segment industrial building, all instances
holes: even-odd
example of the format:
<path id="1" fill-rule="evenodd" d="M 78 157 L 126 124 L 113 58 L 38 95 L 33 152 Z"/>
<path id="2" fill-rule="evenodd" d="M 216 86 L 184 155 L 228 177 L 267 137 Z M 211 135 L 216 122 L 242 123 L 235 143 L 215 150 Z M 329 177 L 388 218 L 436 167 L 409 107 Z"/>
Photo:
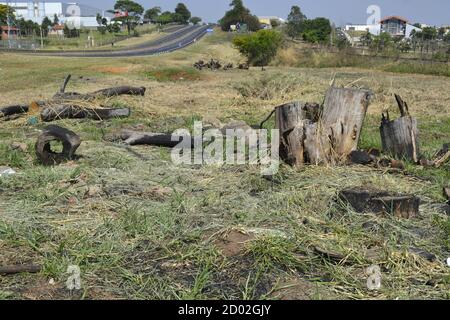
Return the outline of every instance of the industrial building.
<path id="1" fill-rule="evenodd" d="M 14 9 L 15 15 L 18 19 L 22 18 L 26 20 L 30 20 L 40 24 L 45 17 L 49 18 L 53 21 L 55 14 L 58 18 L 60 23 L 64 23 L 72 21 L 72 23 L 75 17 L 80 26 L 90 28 L 99 26 L 96 19 L 97 14 L 108 17 L 110 15 L 99 9 L 85 5 L 76 3 L 53 2 L 41 1 L 30 1 L 26 2 L 10 1 L 0 1 L 0 4 L 8 5 Z"/>

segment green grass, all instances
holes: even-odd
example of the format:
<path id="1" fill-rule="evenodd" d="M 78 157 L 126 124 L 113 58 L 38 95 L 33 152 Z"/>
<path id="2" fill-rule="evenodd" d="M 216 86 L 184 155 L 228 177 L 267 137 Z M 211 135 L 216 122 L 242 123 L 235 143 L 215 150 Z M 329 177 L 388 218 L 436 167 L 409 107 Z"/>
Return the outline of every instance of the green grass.
<path id="1" fill-rule="evenodd" d="M 145 97 L 120 97 L 103 102 L 117 106 L 129 106 L 133 111 L 130 118 L 105 121 L 79 120 L 62 120 L 54 122 L 78 133 L 83 141 L 77 152 L 81 157 L 75 161 L 51 167 L 40 166 L 34 154 L 34 142 L 44 124 L 26 125 L 27 116 L 0 125 L 0 166 L 12 166 L 18 174 L 0 178 L 0 244 L 2 264 L 33 262 L 44 265 L 43 272 L 31 275 L 19 274 L 0 278 L 0 299 L 276 299 L 280 293 L 305 293 L 304 297 L 312 299 L 448 299 L 448 268 L 443 261 L 449 256 L 449 219 L 439 207 L 443 204 L 442 185 L 450 179 L 445 169 L 425 169 L 408 164 L 405 172 L 395 173 L 367 166 L 305 167 L 297 169 L 282 165 L 273 182 L 265 179 L 256 166 L 177 166 L 172 163 L 169 149 L 135 145 L 132 152 L 120 145 L 103 141 L 103 136 L 125 128 L 155 132 L 171 132 L 178 128 L 192 128 L 193 121 L 208 117 L 215 117 L 225 123 L 233 118 L 257 125 L 278 105 L 292 101 L 321 102 L 331 80 L 335 78 L 337 86 L 356 86 L 373 90 L 374 96 L 365 122 L 360 144 L 361 148 L 380 147 L 379 127 L 382 109 L 396 106 L 391 93 L 398 92 L 409 103 L 411 113 L 419 119 L 421 148 L 426 155 L 431 155 L 449 138 L 450 126 L 448 112 L 448 78 L 395 74 L 358 68 L 267 68 L 267 70 L 200 72 L 200 77 L 208 81 L 180 81 L 179 74 L 188 71 L 193 62 L 216 53 L 223 62 L 231 59 L 233 50 L 221 41 L 229 35 L 213 35 L 182 51 L 158 57 L 107 59 L 54 59 L 48 72 L 41 72 L 47 57 L 28 57 L 15 61 L 1 55 L 2 75 L 7 79 L 0 89 L 0 97 L 7 102 L 47 99 L 55 94 L 66 72 L 75 74 L 69 90 L 87 92 L 119 84 L 146 86 L 148 90 Z M 410 220 L 356 213 L 335 198 L 340 189 L 367 185 L 397 193 L 416 194 L 422 201 L 420 218 Z M 64 288 L 69 264 L 80 266 L 83 291 L 71 293 Z M 367 290 L 365 269 L 374 263 L 382 268 L 382 290 L 375 292 Z M 221 244 L 224 236 L 234 229 L 253 236 L 249 242 L 228 241 L 239 251 L 236 255 L 228 254 Z M 432 263 L 408 251 L 413 245 L 436 255 L 439 259 Z M 96 71 L 99 66 L 130 66 L 129 72 L 116 74 Z M 345 261 L 339 262 L 317 252 L 316 247 L 346 256 Z M 9 149 L 12 142 L 25 142 L 28 147 L 25 152 Z M 77 74 L 96 78 L 96 83 L 77 80 Z M 272 118 L 265 127 L 273 128 L 275 122 Z"/>

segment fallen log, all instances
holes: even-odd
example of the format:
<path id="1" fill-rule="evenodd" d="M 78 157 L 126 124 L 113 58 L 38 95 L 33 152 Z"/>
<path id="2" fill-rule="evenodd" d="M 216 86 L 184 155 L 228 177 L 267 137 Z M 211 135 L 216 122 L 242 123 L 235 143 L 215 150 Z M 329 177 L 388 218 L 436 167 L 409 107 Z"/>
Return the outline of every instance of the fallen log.
<path id="1" fill-rule="evenodd" d="M 170 134 L 156 133 L 152 133 L 140 132 L 128 130 L 123 130 L 120 134 L 120 138 L 125 143 L 129 145 L 148 145 L 164 147 L 172 148 L 176 146 L 187 139 L 191 139 L 190 144 L 192 148 L 194 145 L 194 140 L 191 136 L 185 137 L 174 137 Z"/>
<path id="2" fill-rule="evenodd" d="M 102 120 L 114 118 L 129 117 L 130 115 L 130 108 L 123 108 L 119 109 L 111 108 L 95 109 L 87 108 L 75 105 L 59 105 L 55 106 L 47 107 L 41 111 L 41 119 L 46 122 L 53 121 L 59 119 L 78 119 L 87 118 L 97 120 Z"/>
<path id="3" fill-rule="evenodd" d="M 415 163 L 419 163 L 419 132 L 416 119 L 410 116 L 408 104 L 402 100 L 400 96 L 396 94 L 395 97 L 400 111 L 401 117 L 391 122 L 388 111 L 386 114 L 382 113 L 382 120 L 380 128 L 381 137 L 383 149 L 385 153 L 389 154 L 398 159 L 406 159 Z"/>
<path id="4" fill-rule="evenodd" d="M 0 107 L 0 118 L 7 117 L 12 115 L 24 113 L 28 112 L 29 108 L 29 106 L 27 105 L 14 105 L 10 106 Z"/>
<path id="5" fill-rule="evenodd" d="M 120 87 L 116 87 L 104 89 L 90 93 L 86 94 L 77 93 L 77 92 L 58 93 L 53 96 L 53 100 L 66 100 L 70 101 L 77 100 L 82 100 L 86 101 L 93 100 L 99 98 L 108 98 L 117 96 L 122 95 L 134 95 L 145 96 L 146 87 L 138 87 L 122 86 Z"/>
<path id="6" fill-rule="evenodd" d="M 20 264 L 20 265 L 0 266 L 0 274 L 5 275 L 15 274 L 20 273 L 36 273 L 40 272 L 43 268 L 39 265 L 33 264 Z"/>
<path id="7" fill-rule="evenodd" d="M 280 157 L 289 164 L 299 166 L 306 163 L 317 164 L 331 164 L 345 160 L 351 152 L 356 150 L 366 112 L 368 107 L 371 94 L 369 91 L 355 89 L 330 87 L 326 94 L 325 101 L 322 109 L 319 104 L 307 104 L 299 102 L 287 104 L 277 107 L 275 112 L 276 118 L 276 128 L 280 130 Z"/>
<path id="8" fill-rule="evenodd" d="M 81 142 L 80 137 L 73 132 L 67 129 L 55 125 L 51 125 L 44 128 L 43 132 L 38 138 L 36 144 L 36 155 L 38 159 L 42 164 L 47 165 L 51 165 L 58 164 L 65 161 L 74 159 L 76 150 L 80 146 Z M 51 148 L 50 143 L 53 141 L 58 141 L 62 143 L 63 149 L 61 153 L 54 152 Z"/>
<path id="9" fill-rule="evenodd" d="M 351 205 L 356 212 L 361 213 L 387 214 L 406 219 L 417 217 L 419 213 L 420 198 L 410 195 L 403 195 L 391 194 L 388 192 L 375 190 L 359 189 L 345 189 L 347 190 L 340 191 L 338 196 L 340 200 Z"/>

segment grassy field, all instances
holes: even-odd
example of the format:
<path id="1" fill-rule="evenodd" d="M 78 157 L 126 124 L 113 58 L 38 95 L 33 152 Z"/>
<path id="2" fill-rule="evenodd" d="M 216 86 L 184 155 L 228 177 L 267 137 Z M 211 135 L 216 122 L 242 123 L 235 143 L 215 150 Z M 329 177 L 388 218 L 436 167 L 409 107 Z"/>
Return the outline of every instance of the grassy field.
<path id="1" fill-rule="evenodd" d="M 101 103 L 132 107 L 131 118 L 111 121 L 63 120 L 54 122 L 78 133 L 83 141 L 78 151 L 79 160 L 52 167 L 38 165 L 34 151 L 34 141 L 45 124 L 29 125 L 28 116 L 0 124 L 0 165 L 13 167 L 17 174 L 0 178 L 0 266 L 31 262 L 44 265 L 41 273 L 0 276 L 0 299 L 9 299 L 376 299 L 450 299 L 450 269 L 444 262 L 450 255 L 450 221 L 441 208 L 443 203 L 442 186 L 450 181 L 448 166 L 441 169 L 428 169 L 408 164 L 405 172 L 391 172 L 364 166 L 312 167 L 296 169 L 283 165 L 273 181 L 265 180 L 255 166 L 176 166 L 171 161 L 169 149 L 143 146 L 133 147 L 132 153 L 120 145 L 104 141 L 103 137 L 122 128 L 168 133 L 179 128 L 190 128 L 195 120 L 226 123 L 234 119 L 257 125 L 277 105 L 295 100 L 321 102 L 332 78 L 336 78 L 336 85 L 370 88 L 374 93 L 360 143 L 362 148 L 381 147 L 378 129 L 382 111 L 389 109 L 392 115 L 397 115 L 393 93 L 398 93 L 409 103 L 411 113 L 419 119 L 422 151 L 429 156 L 450 140 L 450 81 L 448 77 L 403 74 L 357 68 L 322 68 L 271 66 L 264 73 L 260 69 L 208 72 L 191 69 L 194 60 L 215 58 L 235 64 L 243 60 L 228 42 L 229 35 L 219 33 L 205 38 L 187 49 L 162 56 L 148 57 L 88 59 L 0 55 L 0 100 L 2 105 L 50 98 L 58 89 L 65 75 L 73 74 L 68 91 L 88 92 L 115 85 L 146 86 L 146 97 L 119 97 Z M 389 191 L 417 194 L 422 201 L 420 218 L 408 220 L 357 213 L 335 200 L 339 189 L 369 185 Z M 70 292 L 65 287 L 68 265 L 78 265 L 81 269 L 82 291 Z M 382 269 L 382 288 L 378 291 L 368 291 L 365 269 L 375 263 Z M 317 253 L 316 247 L 338 253 L 346 258 L 339 262 Z M 412 247 L 436 254 L 437 260 L 431 263 L 413 252 Z M 13 142 L 25 142 L 26 150 L 11 150 Z"/>

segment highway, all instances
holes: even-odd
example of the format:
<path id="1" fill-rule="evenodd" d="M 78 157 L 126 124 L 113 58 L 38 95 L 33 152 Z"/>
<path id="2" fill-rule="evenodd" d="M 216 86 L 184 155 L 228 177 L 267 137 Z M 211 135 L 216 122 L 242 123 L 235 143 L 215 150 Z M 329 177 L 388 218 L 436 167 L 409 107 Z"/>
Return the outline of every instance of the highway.
<path id="1" fill-rule="evenodd" d="M 103 50 L 66 51 L 47 51 L 43 50 L 35 51 L 19 51 L 22 53 L 37 55 L 53 56 L 74 57 L 121 57 L 144 56 L 160 54 L 175 51 L 187 47 L 205 35 L 211 26 L 207 25 L 205 26 L 188 26 L 177 28 L 171 28 L 171 33 L 168 34 L 160 38 L 142 43 L 141 44 L 121 49 Z"/>

